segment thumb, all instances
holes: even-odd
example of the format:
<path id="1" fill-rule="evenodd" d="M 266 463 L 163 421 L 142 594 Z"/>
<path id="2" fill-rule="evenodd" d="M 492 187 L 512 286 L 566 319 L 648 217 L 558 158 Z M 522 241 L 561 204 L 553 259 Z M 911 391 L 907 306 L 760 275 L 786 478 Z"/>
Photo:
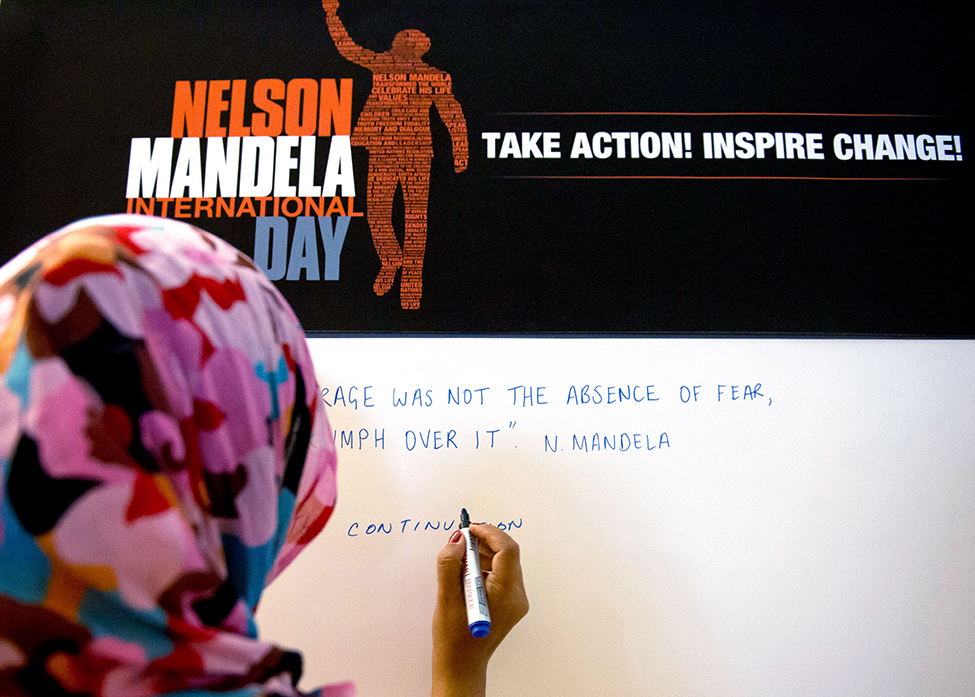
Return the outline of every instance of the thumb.
<path id="1" fill-rule="evenodd" d="M 437 575 L 439 600 L 446 603 L 448 608 L 463 603 L 462 578 L 463 561 L 466 548 L 464 537 L 459 531 L 455 531 L 448 542 L 437 555 Z"/>

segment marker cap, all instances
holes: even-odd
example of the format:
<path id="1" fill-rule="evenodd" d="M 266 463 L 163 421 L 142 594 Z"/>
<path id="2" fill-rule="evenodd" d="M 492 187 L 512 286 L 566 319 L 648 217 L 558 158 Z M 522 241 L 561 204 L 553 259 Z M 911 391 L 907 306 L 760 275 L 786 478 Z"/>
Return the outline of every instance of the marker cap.
<path id="1" fill-rule="evenodd" d="M 482 621 L 477 621 L 469 625 L 470 631 L 475 638 L 480 638 L 488 635 L 490 630 L 490 622 L 481 620 Z"/>

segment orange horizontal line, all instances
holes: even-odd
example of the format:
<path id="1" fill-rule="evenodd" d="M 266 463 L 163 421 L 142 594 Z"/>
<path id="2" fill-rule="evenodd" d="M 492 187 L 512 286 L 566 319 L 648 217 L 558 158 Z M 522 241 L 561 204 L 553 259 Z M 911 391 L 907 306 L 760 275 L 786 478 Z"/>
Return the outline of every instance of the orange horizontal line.
<path id="1" fill-rule="evenodd" d="M 595 180 L 650 179 L 743 180 L 809 180 L 832 181 L 946 181 L 946 178 L 896 177 L 824 177 L 802 176 L 696 176 L 674 175 L 496 175 L 491 178 L 502 179 L 582 179 Z"/>
<path id="2" fill-rule="evenodd" d="M 530 115 L 545 116 L 813 116 L 836 117 L 869 117 L 920 118 L 938 118 L 938 115 L 926 114 L 873 114 L 839 113 L 787 112 L 583 112 L 497 112 L 496 115 L 511 116 L 526 116 Z"/>

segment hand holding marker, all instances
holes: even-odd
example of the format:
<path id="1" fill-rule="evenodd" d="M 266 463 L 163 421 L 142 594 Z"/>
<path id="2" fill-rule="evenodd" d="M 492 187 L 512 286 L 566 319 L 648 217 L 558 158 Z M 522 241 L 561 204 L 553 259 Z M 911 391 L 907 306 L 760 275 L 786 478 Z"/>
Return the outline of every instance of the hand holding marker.
<path id="1" fill-rule="evenodd" d="M 488 635 L 490 631 L 490 616 L 480 564 L 478 539 L 471 535 L 469 526 L 470 522 L 466 508 L 461 510 L 460 525 L 460 530 L 464 537 L 466 546 L 463 570 L 463 583 L 469 629 L 474 637 L 483 637 Z"/>
<path id="2" fill-rule="evenodd" d="M 489 660 L 504 638 L 530 609 L 524 585 L 518 543 L 505 532 L 492 525 L 469 523 L 466 511 L 462 515 L 462 527 L 453 531 L 449 540 L 437 555 L 437 598 L 432 625 L 433 635 L 433 697 L 484 697 Z M 477 610 L 477 616 L 469 617 L 466 611 L 468 605 L 464 579 L 468 580 L 470 588 L 474 591 L 472 604 Z M 489 619 L 487 602 L 492 610 Z M 483 606 L 483 619 L 479 615 Z"/>

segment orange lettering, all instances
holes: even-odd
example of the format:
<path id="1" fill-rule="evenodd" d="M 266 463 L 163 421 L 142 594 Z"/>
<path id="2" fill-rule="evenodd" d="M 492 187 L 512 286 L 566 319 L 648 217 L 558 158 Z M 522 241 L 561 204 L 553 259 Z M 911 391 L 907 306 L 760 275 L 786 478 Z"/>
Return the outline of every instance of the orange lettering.
<path id="1" fill-rule="evenodd" d="M 202 137 L 203 133 L 207 81 L 196 81 L 192 92 L 189 81 L 176 81 L 175 88 L 171 133 L 173 138 L 181 138 L 185 134 L 191 137 Z"/>
<path id="2" fill-rule="evenodd" d="M 287 197 L 281 203 L 281 210 L 284 215 L 288 217 L 295 217 L 302 213 L 303 208 L 301 199 L 296 197 Z M 289 211 L 289 202 L 293 202 L 295 206 L 293 211 Z"/>
<path id="3" fill-rule="evenodd" d="M 354 212 L 354 197 L 349 197 L 348 200 L 347 215 L 350 217 L 362 217 L 364 214 L 360 212 Z"/>
<path id="4" fill-rule="evenodd" d="M 245 197 L 241 200 L 241 204 L 237 210 L 236 214 L 238 217 L 243 215 L 245 211 L 250 213 L 251 217 L 257 217 L 254 207 L 252 199 L 249 197 Z"/>
<path id="5" fill-rule="evenodd" d="M 265 135 L 276 137 L 282 133 L 284 115 L 282 107 L 274 99 L 284 98 L 286 93 L 284 81 L 278 79 L 262 79 L 255 82 L 254 105 L 264 113 L 255 112 L 252 116 L 251 130 L 253 135 Z"/>
<path id="6" fill-rule="evenodd" d="M 209 137 L 217 136 L 221 137 L 226 135 L 226 129 L 220 125 L 221 117 L 222 113 L 227 110 L 228 102 L 223 99 L 223 93 L 230 88 L 230 82 L 227 80 L 215 80 L 210 82 L 207 108 L 206 113 L 206 135 Z"/>
<path id="7" fill-rule="evenodd" d="M 325 214 L 326 217 L 335 214 L 341 216 L 345 216 L 345 211 L 342 205 L 341 197 L 336 196 L 332 198 L 332 200 Z"/>
<path id="8" fill-rule="evenodd" d="M 234 210 L 233 210 L 236 199 L 234 196 L 228 199 L 220 198 L 216 198 L 216 217 L 221 217 L 222 211 L 226 213 L 229 217 L 234 217 Z"/>
<path id="9" fill-rule="evenodd" d="M 155 198 L 145 199 L 137 198 L 135 199 L 128 199 L 128 207 L 127 212 L 131 213 L 149 215 L 154 215 Z"/>
<path id="10" fill-rule="evenodd" d="M 312 215 L 312 213 L 318 216 L 323 216 L 324 210 L 324 197 L 318 197 L 316 204 L 316 199 L 307 197 L 305 199 L 305 208 L 308 215 Z"/>
<path id="11" fill-rule="evenodd" d="M 194 218 L 201 218 L 201 213 L 205 212 L 207 218 L 213 218 L 213 198 L 195 198 Z"/>
<path id="12" fill-rule="evenodd" d="M 318 97 L 318 83 L 312 79 L 295 78 L 288 82 L 285 111 L 285 132 L 289 135 L 314 135 L 316 127 L 316 113 Z"/>
<path id="13" fill-rule="evenodd" d="M 246 79 L 238 79 L 233 81 L 231 89 L 231 99 L 228 132 L 228 136 L 250 136 L 250 128 L 243 124 L 245 107 L 246 89 Z"/>
<path id="14" fill-rule="evenodd" d="M 174 212 L 174 216 L 180 218 L 187 218 L 191 217 L 191 206 L 193 199 L 189 198 L 177 198 Z"/>
<path id="15" fill-rule="evenodd" d="M 332 124 L 334 123 L 334 135 L 351 135 L 352 78 L 342 78 L 341 87 L 337 90 L 336 80 L 321 79 L 318 136 L 332 136 Z"/>

